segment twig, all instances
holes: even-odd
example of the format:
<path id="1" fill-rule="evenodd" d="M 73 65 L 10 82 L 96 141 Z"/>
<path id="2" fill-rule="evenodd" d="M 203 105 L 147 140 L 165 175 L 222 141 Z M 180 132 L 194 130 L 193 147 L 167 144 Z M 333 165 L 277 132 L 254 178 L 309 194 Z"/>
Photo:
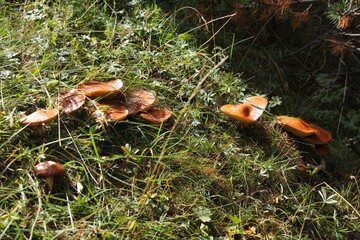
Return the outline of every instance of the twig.
<path id="1" fill-rule="evenodd" d="M 275 12 L 266 22 L 262 27 L 258 33 L 257 33 L 249 47 L 243 57 L 238 66 L 236 70 L 238 70 L 241 66 L 246 58 L 250 51 L 250 50 L 255 43 L 258 38 L 259 37 L 261 32 L 263 31 L 270 21 L 275 15 Z"/>
<path id="2" fill-rule="evenodd" d="M 209 38 L 206 42 L 202 44 L 200 48 L 202 48 L 207 45 L 207 43 L 211 41 L 212 38 L 213 40 L 214 36 L 216 36 L 221 30 L 222 29 L 223 29 L 231 19 L 232 17 L 236 15 L 236 13 L 232 14 L 225 17 L 229 17 L 225 23 Z"/>
<path id="3" fill-rule="evenodd" d="M 357 37 L 355 36 L 360 36 L 360 34 L 347 33 L 343 32 L 339 32 L 340 35 L 350 36 Z"/>
<path id="4" fill-rule="evenodd" d="M 68 195 L 66 192 L 66 199 L 68 210 L 68 212 L 69 216 L 72 229 L 76 229 L 75 228 L 72 215 L 71 209 L 69 201 Z"/>

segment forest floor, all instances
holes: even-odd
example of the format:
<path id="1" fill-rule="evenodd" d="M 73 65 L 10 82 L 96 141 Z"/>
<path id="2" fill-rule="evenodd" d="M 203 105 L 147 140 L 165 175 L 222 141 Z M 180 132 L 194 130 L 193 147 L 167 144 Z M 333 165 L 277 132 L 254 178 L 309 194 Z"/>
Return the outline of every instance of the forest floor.
<path id="1" fill-rule="evenodd" d="M 116 10 L 106 3 L 86 0 L 47 3 L 43 1 L 27 1 L 23 3 L 10 3 L 0 0 L 0 109 L 0 239 L 250 239 L 360 239 L 360 190 L 358 169 L 346 163 L 358 161 L 358 157 L 335 135 L 329 145 L 332 155 L 323 157 L 311 145 L 285 131 L 276 119 L 276 114 L 282 113 L 286 99 L 267 95 L 239 75 L 228 71 L 229 55 L 220 49 L 210 55 L 204 47 L 196 47 L 191 32 L 179 32 L 173 15 L 168 15 L 154 5 L 148 6 L 133 1 L 126 9 Z M 79 84 L 94 81 L 107 82 L 114 79 L 121 79 L 124 85 L 118 101 L 131 92 L 141 89 L 153 93 L 156 98 L 156 107 L 169 109 L 173 112 L 170 119 L 160 124 L 151 124 L 134 115 L 116 123 L 95 121 L 90 111 L 95 100 L 90 100 L 75 114 L 60 113 L 54 121 L 35 127 L 21 124 L 20 119 L 40 109 L 59 109 L 59 94 L 77 88 Z M 224 115 L 219 109 L 224 104 L 242 102 L 246 97 L 258 95 L 268 98 L 269 104 L 261 117 L 247 127 Z M 54 188 L 50 191 L 45 178 L 34 174 L 34 166 L 43 161 L 53 161 L 63 164 L 67 175 L 54 178 Z M 325 170 L 306 168 L 307 164 L 320 164 L 322 157 L 328 166 Z"/>

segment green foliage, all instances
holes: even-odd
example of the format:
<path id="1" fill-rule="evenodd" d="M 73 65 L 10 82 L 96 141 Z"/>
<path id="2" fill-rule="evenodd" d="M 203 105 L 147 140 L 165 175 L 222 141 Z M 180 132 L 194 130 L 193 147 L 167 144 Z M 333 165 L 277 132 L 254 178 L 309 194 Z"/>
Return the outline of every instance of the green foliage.
<path id="1" fill-rule="evenodd" d="M 349 98 L 347 91 L 347 87 L 342 84 L 337 82 L 335 78 L 332 77 L 327 74 L 319 74 L 315 80 L 319 87 L 313 94 L 310 98 L 305 101 L 307 107 L 303 107 L 304 111 L 309 113 L 309 109 L 312 109 L 312 115 L 307 117 L 313 121 L 324 122 L 338 123 L 337 127 L 341 126 L 342 131 L 350 134 L 348 135 L 355 135 L 360 134 L 360 118 L 359 111 L 342 104 L 346 104 L 345 99 Z M 331 131 L 336 131 L 335 127 Z M 340 107 L 339 105 L 344 105 Z"/>
<path id="2" fill-rule="evenodd" d="M 340 13 L 343 13 L 349 10 L 349 7 L 350 1 L 334 1 L 328 4 L 328 8 L 326 13 L 328 18 L 329 18 L 332 23 L 337 24 L 340 19 Z"/>

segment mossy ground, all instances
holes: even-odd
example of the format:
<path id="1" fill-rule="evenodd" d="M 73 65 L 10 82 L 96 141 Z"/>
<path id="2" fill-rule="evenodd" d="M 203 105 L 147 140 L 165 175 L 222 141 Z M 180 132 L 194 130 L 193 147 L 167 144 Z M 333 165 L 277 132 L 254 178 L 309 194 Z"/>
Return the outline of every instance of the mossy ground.
<path id="1" fill-rule="evenodd" d="M 0 58 L 1 98 L 0 135 L 1 139 L 0 238 L 11 239 L 234 239 L 359 239 L 360 226 L 358 173 L 336 169 L 339 160 L 356 159 L 353 153 L 345 149 L 336 138 L 331 145 L 334 155 L 328 159 L 330 168 L 325 172 L 301 173 L 297 166 L 303 162 L 319 162 L 319 157 L 310 146 L 284 132 L 275 122 L 272 109 L 282 107 L 273 99 L 260 121 L 246 128 L 220 114 L 219 108 L 222 104 L 237 102 L 252 94 L 263 94 L 247 86 L 246 80 L 226 71 L 225 53 L 218 51 L 214 56 L 194 47 L 191 35 L 179 33 L 172 17 L 166 15 L 154 5 L 149 6 L 133 1 L 120 10 L 107 2 L 79 1 L 52 2 L 38 1 L 19 3 L 0 1 L 2 5 L 0 23 Z M 59 92 L 73 88 L 79 83 L 91 80 L 107 81 L 115 77 L 124 81 L 124 91 L 144 89 L 154 92 L 159 105 L 171 109 L 174 114 L 171 120 L 158 126 L 146 123 L 135 117 L 114 125 L 100 125 L 90 118 L 86 108 L 73 115 L 61 114 L 58 119 L 38 131 L 19 125 L 19 119 L 39 108 L 57 108 Z M 52 160 L 62 163 L 67 171 L 67 176 L 56 179 L 54 190 L 48 194 L 45 181 L 34 174 L 33 168 L 38 162 Z"/>

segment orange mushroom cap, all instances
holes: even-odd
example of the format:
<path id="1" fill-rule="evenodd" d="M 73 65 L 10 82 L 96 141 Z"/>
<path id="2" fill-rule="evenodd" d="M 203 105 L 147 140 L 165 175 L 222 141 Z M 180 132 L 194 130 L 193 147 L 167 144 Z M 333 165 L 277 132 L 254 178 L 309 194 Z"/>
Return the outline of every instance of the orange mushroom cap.
<path id="1" fill-rule="evenodd" d="M 300 118 L 291 117 L 287 116 L 279 116 L 275 117 L 283 124 L 283 127 L 286 131 L 291 133 L 296 136 L 301 137 L 305 137 L 314 134 L 315 130 L 306 122 Z"/>
<path id="2" fill-rule="evenodd" d="M 138 112 L 150 110 L 154 105 L 156 100 L 154 95 L 150 92 L 145 90 L 140 90 L 132 92 L 126 94 L 125 96 L 126 98 L 125 105 L 128 110 L 130 115 L 137 114 Z"/>
<path id="3" fill-rule="evenodd" d="M 75 112 L 83 106 L 85 102 L 85 97 L 84 93 L 78 90 L 74 89 L 60 93 L 60 101 L 59 105 L 61 106 L 63 111 L 68 114 Z"/>
<path id="4" fill-rule="evenodd" d="M 128 115 L 128 111 L 125 106 L 121 105 L 119 102 L 115 101 L 103 101 L 99 102 L 96 102 L 96 107 L 94 106 L 91 107 L 92 115 L 96 117 L 95 121 L 98 122 L 105 122 L 103 121 L 112 122 L 117 122 L 125 119 Z M 99 109 L 100 113 L 97 111 Z"/>
<path id="5" fill-rule="evenodd" d="M 38 164 L 34 167 L 34 171 L 37 175 L 46 177 L 55 176 L 60 176 L 65 175 L 66 172 L 64 167 L 60 164 L 56 162 L 52 161 L 45 161 L 47 162 L 42 162 Z"/>
<path id="6" fill-rule="evenodd" d="M 45 110 L 41 109 L 36 111 L 31 114 L 20 119 L 20 123 L 24 125 L 39 125 L 39 124 L 51 122 L 53 120 L 58 116 L 59 112 L 57 109 Z"/>
<path id="7" fill-rule="evenodd" d="M 222 112 L 226 115 L 247 125 L 256 121 L 262 114 L 266 107 L 269 101 L 265 98 L 260 96 L 252 96 L 247 98 L 246 98 L 244 102 L 242 103 L 231 104 L 227 104 L 221 107 L 220 110 Z"/>
<path id="8" fill-rule="evenodd" d="M 161 109 L 153 109 L 147 112 L 141 113 L 138 116 L 143 119 L 149 122 L 153 123 L 158 124 L 170 118 L 172 114 L 172 112 L 167 109 L 163 108 Z"/>
<path id="9" fill-rule="evenodd" d="M 83 92 L 84 92 L 86 96 L 92 99 L 99 98 L 97 97 L 101 97 L 104 99 L 110 99 L 115 97 L 115 96 L 119 94 L 120 90 L 123 86 L 123 84 L 121 80 L 118 79 L 107 82 L 101 82 L 93 81 L 81 84 L 78 85 L 78 89 Z"/>
<path id="10" fill-rule="evenodd" d="M 222 112 L 229 117 L 244 123 L 246 125 L 247 125 L 256 121 L 262 114 L 264 110 L 259 108 L 257 108 L 246 102 L 242 103 L 232 104 L 228 104 L 224 105 L 220 108 L 221 113 Z"/>
<path id="11" fill-rule="evenodd" d="M 320 145 L 325 144 L 332 140 L 332 136 L 331 133 L 317 125 L 309 123 L 308 125 L 314 130 L 314 133 L 311 135 L 307 137 L 304 137 L 303 140 L 305 140 L 307 142 Z"/>
<path id="12" fill-rule="evenodd" d="M 246 97 L 245 102 L 251 103 L 250 104 L 253 106 L 259 109 L 265 110 L 267 106 L 268 102 L 269 101 L 265 98 L 260 96 L 252 96 L 247 98 Z"/>

